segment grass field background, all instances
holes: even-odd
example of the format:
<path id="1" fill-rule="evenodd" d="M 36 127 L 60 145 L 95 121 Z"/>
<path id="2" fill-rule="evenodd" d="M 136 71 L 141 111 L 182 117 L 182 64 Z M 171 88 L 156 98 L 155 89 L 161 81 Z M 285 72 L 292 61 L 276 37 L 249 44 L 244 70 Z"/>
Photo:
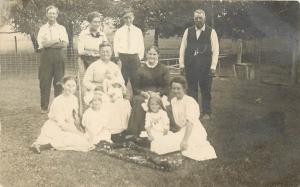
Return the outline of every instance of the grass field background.
<path id="1" fill-rule="evenodd" d="M 299 172 L 300 164 L 299 158 L 300 152 L 299 146 L 300 138 L 299 114 L 300 110 L 300 86 L 275 86 L 263 84 L 258 79 L 253 81 L 240 80 L 229 77 L 214 79 L 212 95 L 213 95 L 213 119 L 204 125 L 208 133 L 208 139 L 215 148 L 219 159 L 201 162 L 185 159 L 183 164 L 178 170 L 171 172 L 165 172 L 154 170 L 113 158 L 93 151 L 86 153 L 67 151 L 46 151 L 40 155 L 34 154 L 27 149 L 39 134 L 41 127 L 47 118 L 40 114 L 38 80 L 34 79 L 8 78 L 0 80 L 0 112 L 2 125 L 1 144 L 1 152 L 0 183 L 4 186 L 171 186 L 264 186 L 296 186 L 300 184 Z M 263 77 L 265 71 L 279 72 L 277 76 L 284 75 L 284 67 L 261 67 L 257 77 Z M 224 68 L 224 73 L 231 73 L 231 64 Z"/>
<path id="2" fill-rule="evenodd" d="M 4 47 L 7 51 L 3 52 L 1 47 L 0 64 L 2 68 L 0 79 L 0 119 L 2 124 L 0 162 L 0 182 L 4 187 L 9 186 L 171 186 L 229 186 L 300 186 L 300 151 L 299 147 L 300 135 L 300 85 L 289 85 L 291 55 L 281 50 L 263 53 L 261 65 L 256 62 L 257 56 L 250 54 L 244 54 L 244 60 L 255 63 L 256 69 L 256 78 L 252 81 L 233 78 L 232 65 L 237 60 L 232 54 L 221 60 L 221 76 L 214 79 L 212 92 L 213 116 L 212 121 L 203 123 L 207 131 L 209 140 L 216 150 L 219 159 L 201 162 L 185 159 L 183 164 L 178 170 L 171 172 L 165 172 L 154 170 L 113 158 L 93 151 L 86 153 L 67 151 L 50 151 L 44 152 L 40 155 L 33 154 L 28 148 L 37 137 L 43 124 L 48 116 L 40 114 L 39 101 L 39 89 L 37 77 L 38 59 L 38 54 L 34 54 L 30 41 L 26 43 L 20 44 L 24 50 L 19 50 L 19 54 L 14 54 L 14 39 L 11 44 L 6 43 Z M 160 47 L 167 49 L 162 51 L 162 56 L 177 56 L 180 40 L 176 37 L 165 40 L 161 40 Z M 67 74 L 75 74 L 75 60 L 71 58 L 67 63 Z M 262 83 L 262 80 L 268 80 L 274 83 L 285 83 L 283 86 L 279 84 L 271 85 Z M 152 42 L 151 38 L 146 38 L 145 42 L 147 47 Z M 243 71 L 239 69 L 239 78 L 243 76 Z M 235 46 L 228 45 L 232 50 Z M 226 48 L 221 47 L 221 52 Z M 4 63 L 7 69 L 3 69 Z"/>

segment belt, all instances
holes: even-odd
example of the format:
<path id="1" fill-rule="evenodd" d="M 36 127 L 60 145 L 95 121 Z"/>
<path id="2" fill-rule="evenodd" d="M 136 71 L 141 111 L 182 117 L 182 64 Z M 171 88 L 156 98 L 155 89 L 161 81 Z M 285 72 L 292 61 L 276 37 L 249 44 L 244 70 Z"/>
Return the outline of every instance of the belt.
<path id="1" fill-rule="evenodd" d="M 130 55 L 131 56 L 138 55 L 138 53 L 131 54 L 127 53 L 118 53 L 121 55 Z"/>

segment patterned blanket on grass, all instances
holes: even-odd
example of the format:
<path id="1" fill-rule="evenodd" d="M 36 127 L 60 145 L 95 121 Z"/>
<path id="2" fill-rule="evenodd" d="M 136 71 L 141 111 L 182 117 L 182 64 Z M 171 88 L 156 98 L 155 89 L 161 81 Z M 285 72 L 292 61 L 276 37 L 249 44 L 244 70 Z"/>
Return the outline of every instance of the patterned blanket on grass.
<path id="1" fill-rule="evenodd" d="M 170 171 L 174 170 L 179 167 L 182 163 L 183 158 L 182 157 L 181 152 L 175 152 L 162 155 L 159 155 L 150 151 L 150 150 L 137 145 L 135 143 L 131 142 L 127 142 L 123 143 L 113 144 L 103 141 L 102 141 L 96 146 L 95 151 L 100 152 L 113 157 L 130 162 L 138 164 L 144 166 L 165 171 Z"/>

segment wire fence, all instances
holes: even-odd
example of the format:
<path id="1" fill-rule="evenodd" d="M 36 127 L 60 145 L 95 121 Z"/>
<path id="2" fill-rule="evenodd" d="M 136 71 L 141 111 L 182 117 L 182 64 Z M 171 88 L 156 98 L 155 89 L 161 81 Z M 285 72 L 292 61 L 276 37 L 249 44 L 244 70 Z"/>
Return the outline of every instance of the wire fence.
<path id="1" fill-rule="evenodd" d="M 39 53 L 7 53 L 5 54 L 0 54 L 0 79 L 20 78 L 37 79 L 38 77 L 38 70 L 40 62 L 40 58 L 41 54 Z M 66 53 L 65 65 L 66 75 L 75 75 L 76 73 L 78 61 L 78 55 L 76 50 L 72 50 L 71 52 Z M 165 64 L 169 67 L 172 74 L 180 73 L 179 72 L 178 58 L 176 58 L 176 54 L 165 54 L 161 56 L 164 58 L 160 61 Z"/>
<path id="2" fill-rule="evenodd" d="M 33 48 L 32 43 L 28 35 L 18 33 L 0 34 L 0 79 L 23 78 L 34 79 L 38 79 L 38 70 L 40 62 L 40 53 L 36 53 Z M 243 49 L 243 62 L 260 64 L 263 63 L 281 63 L 289 66 L 291 65 L 290 42 L 281 38 L 277 37 L 275 38 L 268 38 L 257 40 L 242 41 Z M 180 41 L 178 38 L 171 38 L 169 39 L 161 39 L 159 44 L 160 46 L 160 61 L 169 67 L 171 74 L 179 74 L 178 56 Z M 230 63 L 236 63 L 236 56 L 238 48 L 238 41 L 220 38 L 220 53 L 230 58 Z M 65 51 L 66 55 L 65 67 L 66 71 L 65 74 L 74 75 L 76 74 L 77 62 L 78 56 L 76 48 L 71 50 Z M 147 36 L 145 39 L 145 45 L 148 46 L 152 44 L 152 40 Z M 224 65 L 224 58 L 219 59 L 219 71 Z M 74 46 L 77 46 L 77 41 L 74 37 Z M 230 72 L 225 74 L 231 75 Z"/>

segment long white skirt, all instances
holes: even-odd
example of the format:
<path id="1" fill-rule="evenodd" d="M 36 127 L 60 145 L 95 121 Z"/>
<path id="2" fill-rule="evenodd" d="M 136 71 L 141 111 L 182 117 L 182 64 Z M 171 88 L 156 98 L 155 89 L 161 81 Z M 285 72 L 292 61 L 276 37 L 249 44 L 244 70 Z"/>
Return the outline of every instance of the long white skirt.
<path id="1" fill-rule="evenodd" d="M 192 159 L 199 161 L 217 158 L 217 156 L 214 149 L 207 139 L 207 135 L 206 131 L 202 125 L 200 124 L 194 124 L 192 130 L 191 135 L 188 140 L 188 146 L 186 150 L 182 151 L 182 155 L 183 155 Z M 151 150 L 159 154 L 164 154 L 180 150 L 180 145 L 184 136 L 186 128 L 184 126 L 181 130 L 175 133 L 168 133 L 170 134 L 164 136 L 158 137 L 151 143 Z"/>
<path id="2" fill-rule="evenodd" d="M 80 131 L 76 132 L 77 131 L 71 132 L 63 131 L 57 124 L 57 123 L 51 120 L 47 120 L 41 130 L 41 133 L 37 139 L 34 143 L 39 145 L 50 144 L 52 145 L 52 147 L 58 150 L 68 150 L 81 151 L 86 152 L 91 150 L 95 148 L 94 147 L 91 143 L 90 144 L 85 136 Z"/>
<path id="3" fill-rule="evenodd" d="M 107 110 L 111 113 L 109 114 L 108 127 L 107 127 L 111 132 L 112 134 L 116 134 L 121 132 L 128 128 L 128 123 L 131 111 L 131 107 L 130 102 L 126 99 L 118 99 L 118 100 L 112 103 L 106 103 L 108 104 L 103 107 L 107 107 Z"/>

